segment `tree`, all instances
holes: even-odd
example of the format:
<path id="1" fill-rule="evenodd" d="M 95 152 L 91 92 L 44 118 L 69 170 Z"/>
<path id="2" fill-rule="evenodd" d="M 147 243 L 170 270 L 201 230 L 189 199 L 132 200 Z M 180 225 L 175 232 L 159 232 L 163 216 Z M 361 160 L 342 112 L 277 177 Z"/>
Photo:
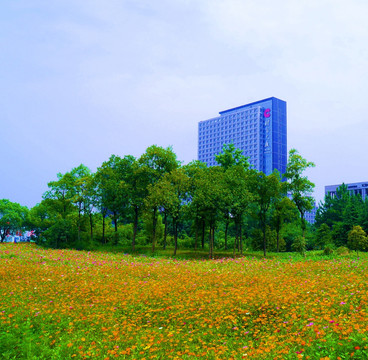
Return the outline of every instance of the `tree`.
<path id="1" fill-rule="evenodd" d="M 169 173 L 180 166 L 180 163 L 177 158 L 171 147 L 165 148 L 167 149 L 152 144 L 139 159 L 138 161 L 142 166 L 146 172 L 150 184 L 149 187 L 150 191 L 153 191 L 153 185 L 163 177 L 165 173 Z M 150 201 L 145 201 L 146 206 L 152 217 L 152 252 L 155 252 L 156 238 L 156 228 L 158 213 L 158 209 L 160 200 L 154 196 L 150 196 Z"/>
<path id="2" fill-rule="evenodd" d="M 327 245 L 332 243 L 332 236 L 330 227 L 325 223 L 324 223 L 317 229 L 316 236 L 316 243 L 319 248 L 322 249 Z"/>
<path id="3" fill-rule="evenodd" d="M 125 156 L 123 159 L 116 155 L 112 155 L 109 160 L 103 163 L 102 166 L 97 169 L 96 180 L 100 189 L 99 192 L 100 199 L 99 204 L 103 218 L 107 215 L 111 217 L 114 223 L 115 233 L 115 238 L 114 243 L 118 244 L 118 222 L 123 216 L 127 214 L 129 207 L 129 190 L 125 180 L 125 178 L 129 172 L 135 159 L 131 156 Z M 103 221 L 103 228 L 104 226 L 104 219 Z"/>
<path id="4" fill-rule="evenodd" d="M 303 238 L 305 238 L 305 232 L 306 226 L 304 217 L 305 213 L 313 208 L 314 201 L 311 195 L 315 186 L 306 176 L 303 176 L 304 171 L 307 169 L 315 166 L 314 162 L 309 162 L 300 155 L 295 149 L 291 149 L 289 153 L 289 157 L 287 165 L 286 171 L 283 175 L 288 181 L 287 189 L 291 195 L 292 199 L 299 211 L 301 220 L 302 234 Z"/>
<path id="5" fill-rule="evenodd" d="M 73 192 L 72 202 L 77 206 L 78 210 L 78 241 L 80 241 L 81 225 L 81 220 L 82 214 L 85 209 L 85 195 L 88 178 L 91 176 L 91 172 L 89 168 L 82 164 L 77 167 L 72 169 L 70 173 L 72 177 L 72 181 L 71 185 L 74 189 L 72 190 Z"/>
<path id="6" fill-rule="evenodd" d="M 210 235 L 209 238 L 209 257 L 214 258 L 214 249 L 215 231 L 216 225 L 221 216 L 221 210 L 223 206 L 224 197 L 223 196 L 223 170 L 219 167 L 209 167 L 211 168 L 202 169 L 199 175 L 195 180 L 196 191 L 192 201 L 194 207 L 197 207 L 203 218 L 208 223 Z"/>
<path id="7" fill-rule="evenodd" d="M 351 249 L 356 251 L 358 257 L 358 251 L 364 251 L 368 249 L 368 240 L 367 235 L 361 226 L 354 226 L 352 230 L 349 232 L 348 237 L 348 247 Z"/>
<path id="8" fill-rule="evenodd" d="M 128 187 L 129 195 L 130 206 L 133 213 L 133 228 L 132 247 L 132 251 L 135 251 L 136 237 L 137 235 L 139 218 L 144 208 L 144 203 L 145 199 L 148 195 L 148 186 L 150 182 L 149 173 L 150 175 L 150 169 L 136 161 L 132 165 L 131 171 L 128 175 L 126 179 L 126 183 Z"/>
<path id="9" fill-rule="evenodd" d="M 194 237 L 195 235 L 194 246 L 196 250 L 198 246 L 198 240 L 199 234 L 201 231 L 201 238 L 202 250 L 204 247 L 205 225 L 205 219 L 201 210 L 201 205 L 196 199 L 198 187 L 197 187 L 199 179 L 205 174 L 208 169 L 206 164 L 197 160 L 191 162 L 183 167 L 185 171 L 189 178 L 188 203 L 185 209 L 187 218 L 192 219 L 194 224 Z"/>
<path id="10" fill-rule="evenodd" d="M 187 201 L 187 197 L 189 189 L 189 178 L 184 169 L 183 168 L 173 169 L 170 173 L 166 173 L 153 187 L 147 200 L 152 204 L 157 200 L 158 206 L 164 208 L 166 213 L 170 214 L 173 220 L 174 240 L 174 255 L 175 257 L 178 245 L 178 226 L 181 215 L 181 208 Z"/>
<path id="11" fill-rule="evenodd" d="M 12 202 L 7 199 L 0 199 L 0 241 L 4 243 L 6 236 L 11 234 L 12 232 L 22 230 L 27 218 L 28 211 L 29 211 L 27 207 L 22 206 L 18 203 Z"/>
<path id="12" fill-rule="evenodd" d="M 99 198 L 98 185 L 96 181 L 95 174 L 90 174 L 81 179 L 83 183 L 83 190 L 82 194 L 83 204 L 83 209 L 84 213 L 88 216 L 90 225 L 90 240 L 93 241 L 93 231 L 94 225 L 93 216 L 96 210 L 99 203 Z"/>
<path id="13" fill-rule="evenodd" d="M 352 227 L 358 225 L 362 226 L 364 230 L 368 229 L 368 219 L 367 215 L 368 203 L 363 201 L 360 195 L 351 195 L 346 185 L 343 184 L 337 188 L 335 196 L 333 197 L 328 194 L 325 196 L 324 203 L 321 203 L 317 211 L 316 220 L 316 226 L 318 230 L 326 225 L 331 229 L 332 240 L 336 246 L 346 246 L 348 239 L 348 234 Z"/>
<path id="14" fill-rule="evenodd" d="M 248 161 L 249 157 L 244 156 L 242 150 L 235 148 L 234 144 L 230 143 L 231 144 L 224 144 L 221 153 L 216 155 L 215 157 L 216 161 L 220 166 L 226 170 L 236 165 L 239 165 L 246 169 L 248 169 L 250 165 Z"/>
<path id="15" fill-rule="evenodd" d="M 72 212 L 76 209 L 73 204 L 73 200 L 75 192 L 74 184 L 75 180 L 70 172 L 65 174 L 59 173 L 57 175 L 58 180 L 49 182 L 48 185 L 49 190 L 43 194 L 43 199 L 49 199 L 48 205 L 53 207 L 53 210 L 59 214 L 64 219 Z"/>
<path id="16" fill-rule="evenodd" d="M 236 149 L 233 144 L 224 144 L 223 146 L 222 153 L 216 155 L 216 160 L 220 165 L 224 172 L 223 183 L 224 192 L 223 201 L 223 206 L 222 210 L 225 223 L 225 249 L 227 249 L 227 244 L 228 228 L 230 223 L 230 219 L 233 217 L 236 229 L 236 239 L 234 243 L 234 256 L 235 254 L 236 243 L 238 243 L 238 249 L 242 254 L 242 230 L 243 216 L 248 209 L 252 196 L 249 190 L 249 179 L 252 172 L 249 169 L 250 165 L 247 157 L 245 157 L 240 149 Z"/>
<path id="17" fill-rule="evenodd" d="M 271 222 L 276 232 L 276 251 L 279 252 L 280 250 L 279 243 L 280 237 L 280 233 L 285 223 L 293 221 L 297 215 L 296 211 L 297 211 L 295 204 L 287 197 L 283 197 L 281 198 L 276 198 L 273 207 L 272 217 Z M 283 191 L 281 189 L 281 194 Z"/>
<path id="18" fill-rule="evenodd" d="M 44 236 L 43 238 L 43 233 L 47 230 L 56 222 L 58 217 L 61 215 L 54 210 L 53 201 L 54 200 L 46 199 L 45 200 L 31 208 L 28 214 L 27 224 L 30 228 L 35 230 L 36 238 L 36 242 L 40 242 L 45 241 Z"/>
<path id="19" fill-rule="evenodd" d="M 235 252 L 236 244 L 238 244 L 238 251 L 243 252 L 243 242 L 242 237 L 243 219 L 246 213 L 248 213 L 250 209 L 250 205 L 254 199 L 254 195 L 251 187 L 252 179 L 255 175 L 255 170 L 250 170 L 242 165 L 235 165 L 225 171 L 223 179 L 224 179 L 223 184 L 224 191 L 223 200 L 223 213 L 226 216 L 230 215 L 235 223 L 236 235 L 234 245 L 234 256 Z"/>
<path id="20" fill-rule="evenodd" d="M 260 172 L 254 176 L 253 186 L 255 197 L 255 202 L 258 206 L 256 212 L 257 210 L 257 215 L 260 222 L 260 226 L 263 233 L 263 249 L 264 255 L 266 258 L 266 250 L 267 246 L 266 239 L 266 231 L 267 219 L 268 213 L 274 201 L 281 196 L 282 192 L 281 183 L 278 173 L 273 173 L 267 176 L 262 172 Z"/>

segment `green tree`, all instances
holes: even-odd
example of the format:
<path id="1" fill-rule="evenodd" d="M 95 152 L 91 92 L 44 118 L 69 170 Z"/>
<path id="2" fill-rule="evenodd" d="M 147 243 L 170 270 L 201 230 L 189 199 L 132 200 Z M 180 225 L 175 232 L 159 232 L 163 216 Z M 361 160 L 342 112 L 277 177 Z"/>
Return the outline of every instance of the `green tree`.
<path id="1" fill-rule="evenodd" d="M 316 220 L 315 224 L 317 229 L 321 228 L 325 223 L 331 230 L 332 228 L 331 234 L 333 242 L 336 246 L 346 246 L 348 239 L 348 233 L 352 228 L 353 226 L 360 225 L 365 229 L 368 228 L 367 216 L 368 202 L 363 202 L 360 195 L 351 195 L 346 185 L 343 184 L 337 188 L 335 196 L 326 195 L 323 203 L 321 202 L 317 211 Z"/>
<path id="2" fill-rule="evenodd" d="M 49 182 L 48 185 L 49 190 L 43 194 L 43 199 L 48 199 L 48 206 L 53 207 L 53 211 L 59 214 L 64 220 L 71 212 L 75 211 L 75 207 L 73 203 L 75 192 L 75 186 L 74 188 L 75 179 L 70 172 L 65 174 L 59 173 L 57 175 L 58 180 Z"/>
<path id="3" fill-rule="evenodd" d="M 35 230 L 36 238 L 36 242 L 40 243 L 46 240 L 42 234 L 48 229 L 56 222 L 59 215 L 58 213 L 54 211 L 53 200 L 45 199 L 38 204 L 31 208 L 29 212 L 27 221 L 29 228 Z"/>
<path id="4" fill-rule="evenodd" d="M 209 257 L 214 258 L 214 251 L 215 231 L 217 223 L 220 220 L 222 211 L 224 197 L 223 182 L 223 172 L 221 168 L 216 166 L 200 170 L 200 175 L 195 180 L 196 191 L 192 201 L 194 207 L 198 207 L 200 213 L 203 218 L 208 223 L 209 229 Z"/>
<path id="5" fill-rule="evenodd" d="M 154 184 L 158 182 L 163 177 L 165 173 L 169 173 L 180 166 L 180 163 L 177 158 L 171 147 L 163 148 L 156 145 L 151 145 L 139 159 L 138 161 L 145 170 L 150 183 L 148 189 L 149 189 L 148 193 L 153 192 Z M 152 252 L 155 252 L 156 238 L 156 227 L 158 215 L 158 208 L 160 204 L 160 200 L 157 196 L 149 195 L 149 198 L 145 202 L 147 209 L 151 214 L 152 218 Z"/>
<path id="6" fill-rule="evenodd" d="M 159 206 L 163 207 L 171 216 L 173 221 L 174 241 L 174 256 L 176 255 L 178 244 L 178 229 L 179 221 L 182 216 L 182 207 L 187 202 L 188 198 L 187 198 L 190 185 L 190 179 L 183 168 L 173 169 L 170 173 L 166 173 L 154 186 L 151 194 L 155 193 L 155 197 L 159 199 Z"/>
<path id="7" fill-rule="evenodd" d="M 188 203 L 184 208 L 187 219 L 193 220 L 194 234 L 194 246 L 197 250 L 198 244 L 199 235 L 201 232 L 201 241 L 202 249 L 204 248 L 205 226 L 205 219 L 200 202 L 195 200 L 197 199 L 198 182 L 202 176 L 206 173 L 208 169 L 206 164 L 197 160 L 191 162 L 183 167 L 185 171 L 189 178 Z"/>
<path id="8" fill-rule="evenodd" d="M 103 163 L 101 167 L 98 168 L 96 174 L 96 179 L 99 189 L 99 205 L 103 218 L 104 219 L 107 214 L 111 218 L 114 223 L 115 235 L 114 244 L 118 244 L 118 226 L 119 220 L 126 216 L 129 209 L 129 190 L 127 185 L 125 179 L 130 170 L 132 162 L 134 162 L 134 157 L 126 156 L 123 159 L 116 155 L 112 155 L 109 160 Z M 105 224 L 103 219 L 103 227 Z"/>
<path id="9" fill-rule="evenodd" d="M 294 241 L 292 245 L 292 249 L 295 251 L 300 253 L 301 255 L 305 256 L 306 248 L 306 241 L 304 236 L 297 236 Z"/>
<path id="10" fill-rule="evenodd" d="M 356 251 L 358 256 L 358 251 L 364 251 L 368 249 L 368 240 L 367 235 L 360 225 L 354 226 L 352 230 L 348 233 L 348 247 L 351 249 Z"/>
<path id="11" fill-rule="evenodd" d="M 276 232 L 276 251 L 279 252 L 280 250 L 279 242 L 280 240 L 280 233 L 282 229 L 285 224 L 292 221 L 296 218 L 297 214 L 296 212 L 297 210 L 295 205 L 289 198 L 285 197 L 277 198 L 276 197 L 273 207 L 271 223 Z M 281 188 L 281 194 L 283 191 Z"/>
<path id="12" fill-rule="evenodd" d="M 225 171 L 223 179 L 224 179 L 223 185 L 224 191 L 222 202 L 223 205 L 222 210 L 223 214 L 228 215 L 227 210 L 234 221 L 236 233 L 234 245 L 234 252 L 235 254 L 236 244 L 238 244 L 238 251 L 243 254 L 243 241 L 242 232 L 245 215 L 250 212 L 250 206 L 255 197 L 252 191 L 252 179 L 255 175 L 255 170 L 250 170 L 242 165 L 235 165 Z"/>
<path id="13" fill-rule="evenodd" d="M 7 199 L 0 199 L 0 241 L 3 242 L 8 234 L 11 234 L 16 231 L 21 231 L 27 219 L 28 209 L 27 207 L 22 206 L 18 203 L 12 202 Z"/>
<path id="14" fill-rule="evenodd" d="M 85 210 L 86 200 L 85 196 L 86 192 L 86 188 L 88 179 L 91 175 L 91 172 L 89 168 L 82 164 L 77 167 L 72 169 L 70 173 L 72 177 L 72 183 L 69 185 L 73 188 L 71 190 L 73 194 L 72 201 L 78 210 L 78 243 L 81 238 L 81 220 L 84 210 Z"/>
<path id="15" fill-rule="evenodd" d="M 248 210 L 250 201 L 253 199 L 249 187 L 249 180 L 251 172 L 249 169 L 250 165 L 247 157 L 245 157 L 240 149 L 236 149 L 233 144 L 223 144 L 222 153 L 216 155 L 216 161 L 220 165 L 224 172 L 223 183 L 224 191 L 222 212 L 225 225 L 225 249 L 227 249 L 227 241 L 229 224 L 231 219 L 233 219 L 236 227 L 236 240 L 234 243 L 234 256 L 235 254 L 236 243 L 238 243 L 238 249 L 242 254 L 242 234 L 243 216 Z"/>
<path id="16" fill-rule="evenodd" d="M 131 210 L 133 214 L 133 226 L 132 247 L 132 251 L 135 251 L 136 240 L 138 228 L 139 219 L 144 209 L 144 205 L 145 199 L 148 195 L 148 186 L 150 182 L 150 169 L 136 161 L 132 165 L 131 171 L 128 175 L 126 179 L 126 183 L 128 187 L 130 203 Z"/>
<path id="17" fill-rule="evenodd" d="M 272 205 L 282 194 L 282 190 L 280 178 L 278 173 L 273 173 L 268 176 L 261 172 L 260 172 L 254 176 L 253 186 L 255 197 L 255 203 L 257 204 L 257 208 L 256 212 L 260 223 L 260 227 L 263 233 L 263 248 L 264 256 L 266 256 L 267 243 L 266 238 L 266 227 L 268 219 L 268 214 L 270 209 Z"/>
<path id="18" fill-rule="evenodd" d="M 317 230 L 316 235 L 316 245 L 321 249 L 322 249 L 327 245 L 331 244 L 333 242 L 332 239 L 331 229 L 330 228 L 327 224 L 323 223 Z"/>
<path id="19" fill-rule="evenodd" d="M 313 209 L 314 201 L 311 195 L 315 186 L 306 176 L 303 176 L 304 171 L 316 165 L 312 162 L 309 162 L 300 155 L 295 149 L 290 149 L 289 156 L 286 171 L 283 175 L 288 181 L 288 186 L 287 188 L 292 197 L 292 200 L 295 204 L 300 214 L 302 233 L 303 238 L 305 238 L 305 231 L 306 227 L 305 218 L 305 212 Z"/>
<path id="20" fill-rule="evenodd" d="M 250 165 L 248 161 L 249 157 L 244 156 L 242 150 L 235 148 L 234 144 L 230 143 L 231 144 L 224 144 L 221 153 L 216 155 L 215 157 L 216 161 L 220 166 L 226 170 L 236 165 L 242 166 L 243 168 L 248 169 Z"/>
<path id="21" fill-rule="evenodd" d="M 94 227 L 94 215 L 99 204 L 99 197 L 98 184 L 95 177 L 95 174 L 90 174 L 80 179 L 83 183 L 83 191 L 82 193 L 84 214 L 89 217 L 90 231 L 90 237 L 91 243 L 94 239 L 93 231 Z"/>

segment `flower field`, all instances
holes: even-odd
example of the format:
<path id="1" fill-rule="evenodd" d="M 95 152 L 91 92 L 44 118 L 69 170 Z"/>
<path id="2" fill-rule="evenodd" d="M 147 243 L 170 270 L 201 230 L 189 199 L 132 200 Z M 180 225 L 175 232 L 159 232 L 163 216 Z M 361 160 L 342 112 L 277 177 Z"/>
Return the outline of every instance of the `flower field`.
<path id="1" fill-rule="evenodd" d="M 29 244 L 0 244 L 0 358 L 5 359 L 186 359 L 368 359 L 368 323 L 367 306 L 368 300 L 367 259 L 356 260 L 340 258 L 327 260 L 257 259 L 184 260 L 162 259 L 96 252 L 82 252 L 71 250 L 45 250 Z"/>

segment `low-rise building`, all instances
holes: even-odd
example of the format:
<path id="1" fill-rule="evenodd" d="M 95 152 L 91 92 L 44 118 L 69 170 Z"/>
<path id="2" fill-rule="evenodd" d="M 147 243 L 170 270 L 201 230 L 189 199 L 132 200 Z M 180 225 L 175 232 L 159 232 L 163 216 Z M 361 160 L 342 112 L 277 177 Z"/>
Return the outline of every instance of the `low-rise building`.
<path id="1" fill-rule="evenodd" d="M 364 181 L 366 182 L 360 182 L 344 184 L 348 187 L 347 188 L 351 195 L 360 195 L 364 201 L 367 196 L 368 198 L 368 181 Z M 336 196 L 336 193 L 337 189 L 343 184 L 339 184 L 337 185 L 329 185 L 325 186 L 325 193 L 326 195 L 330 195 L 332 197 Z"/>

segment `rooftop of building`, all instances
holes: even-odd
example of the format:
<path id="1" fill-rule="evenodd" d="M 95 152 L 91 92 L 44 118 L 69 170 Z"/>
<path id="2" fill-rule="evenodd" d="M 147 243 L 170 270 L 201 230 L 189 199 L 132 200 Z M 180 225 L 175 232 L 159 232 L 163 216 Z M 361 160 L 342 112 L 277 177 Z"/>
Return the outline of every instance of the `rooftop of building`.
<path id="1" fill-rule="evenodd" d="M 225 113 L 233 111 L 246 107 L 255 106 L 261 103 L 271 100 L 277 100 L 284 101 L 275 97 L 270 97 L 268 98 L 254 102 L 246 104 L 236 107 L 232 108 L 219 112 L 220 116 L 221 115 Z"/>
<path id="2" fill-rule="evenodd" d="M 327 185 L 326 184 L 325 189 L 330 188 L 334 188 L 339 187 L 343 184 L 349 187 L 349 186 L 353 186 L 366 185 L 362 187 L 368 187 L 368 181 L 364 181 L 362 182 L 355 182 L 347 183 L 343 183 L 332 185 Z"/>

